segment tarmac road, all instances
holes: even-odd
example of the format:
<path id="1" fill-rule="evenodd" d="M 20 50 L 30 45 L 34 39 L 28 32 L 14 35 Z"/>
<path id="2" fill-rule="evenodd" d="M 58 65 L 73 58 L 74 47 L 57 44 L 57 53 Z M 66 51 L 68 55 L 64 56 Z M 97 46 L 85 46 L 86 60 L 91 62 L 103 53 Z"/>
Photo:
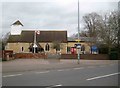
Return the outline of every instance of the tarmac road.
<path id="1" fill-rule="evenodd" d="M 57 86 L 118 86 L 118 76 L 120 73 L 118 70 L 118 63 L 109 63 L 111 64 L 98 65 L 78 67 L 66 68 L 61 68 L 50 70 L 36 70 L 32 71 L 20 72 L 13 73 L 13 72 L 5 74 L 3 74 L 2 79 L 3 77 L 2 84 L 4 86 L 47 86 L 51 88 Z"/>

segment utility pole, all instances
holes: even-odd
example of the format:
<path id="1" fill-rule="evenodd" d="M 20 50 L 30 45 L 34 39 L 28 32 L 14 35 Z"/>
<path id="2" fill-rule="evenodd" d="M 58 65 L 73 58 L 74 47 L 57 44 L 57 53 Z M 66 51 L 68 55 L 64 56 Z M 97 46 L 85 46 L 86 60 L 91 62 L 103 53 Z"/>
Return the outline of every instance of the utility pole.
<path id="1" fill-rule="evenodd" d="M 78 1 L 78 45 L 79 43 L 80 39 L 80 35 L 79 32 L 80 34 L 80 30 L 79 19 L 79 0 Z M 78 47 L 78 63 L 79 65 L 80 55 L 80 49 Z"/>

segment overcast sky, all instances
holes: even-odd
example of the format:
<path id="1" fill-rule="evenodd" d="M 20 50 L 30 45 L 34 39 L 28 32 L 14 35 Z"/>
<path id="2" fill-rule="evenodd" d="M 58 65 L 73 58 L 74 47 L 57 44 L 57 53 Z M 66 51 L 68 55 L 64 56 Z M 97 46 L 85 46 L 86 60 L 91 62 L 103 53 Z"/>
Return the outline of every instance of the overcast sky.
<path id="1" fill-rule="evenodd" d="M 14 0 L 11 0 L 11 2 L 8 2 L 7 0 L 1 3 L 0 2 L 0 7 L 2 10 L 2 14 L 0 14 L 0 15 L 2 18 L 2 25 L 0 25 L 2 27 L 2 31 L 1 32 L 3 35 L 8 32 L 10 31 L 10 25 L 17 20 L 20 20 L 23 24 L 24 25 L 23 29 L 48 29 L 52 30 L 57 29 L 66 29 L 68 32 L 68 36 L 73 35 L 71 34 L 77 33 L 77 1 L 79 0 L 43 0 L 39 0 L 39 2 L 36 0 L 31 0 L 28 2 L 27 0 L 26 2 L 23 0 L 20 1 L 18 0 L 18 2 Z M 82 16 L 83 16 L 88 13 L 95 12 L 96 12 L 99 14 L 103 14 L 107 12 L 113 11 L 118 9 L 117 2 L 120 0 L 106 0 L 99 2 L 101 1 L 93 0 L 88 2 L 87 0 L 80 0 L 80 16 L 81 30 L 83 30 L 83 23 Z"/>

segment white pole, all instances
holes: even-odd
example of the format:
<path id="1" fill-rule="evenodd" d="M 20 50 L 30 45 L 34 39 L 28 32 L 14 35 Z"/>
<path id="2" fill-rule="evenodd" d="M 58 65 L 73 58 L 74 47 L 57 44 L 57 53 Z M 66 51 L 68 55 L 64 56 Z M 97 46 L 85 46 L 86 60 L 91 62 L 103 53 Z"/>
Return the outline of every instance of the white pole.
<path id="1" fill-rule="evenodd" d="M 79 45 L 80 36 L 79 32 L 80 34 L 80 30 L 79 19 L 79 0 L 78 1 L 78 43 Z M 80 55 L 80 50 L 78 48 L 78 63 L 79 65 Z"/>
<path id="2" fill-rule="evenodd" d="M 36 30 L 34 33 L 34 46 L 33 44 L 34 48 L 34 52 L 35 54 L 35 50 L 36 46 L 35 48 L 36 44 Z"/>

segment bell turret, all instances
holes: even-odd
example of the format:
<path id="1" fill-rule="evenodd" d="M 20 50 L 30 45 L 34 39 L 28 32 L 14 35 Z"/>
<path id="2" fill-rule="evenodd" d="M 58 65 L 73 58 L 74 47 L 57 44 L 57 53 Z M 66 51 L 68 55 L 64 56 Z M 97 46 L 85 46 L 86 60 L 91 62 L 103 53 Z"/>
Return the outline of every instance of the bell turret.
<path id="1" fill-rule="evenodd" d="M 12 24 L 11 27 L 11 35 L 20 35 L 22 30 L 23 24 L 18 20 Z"/>

